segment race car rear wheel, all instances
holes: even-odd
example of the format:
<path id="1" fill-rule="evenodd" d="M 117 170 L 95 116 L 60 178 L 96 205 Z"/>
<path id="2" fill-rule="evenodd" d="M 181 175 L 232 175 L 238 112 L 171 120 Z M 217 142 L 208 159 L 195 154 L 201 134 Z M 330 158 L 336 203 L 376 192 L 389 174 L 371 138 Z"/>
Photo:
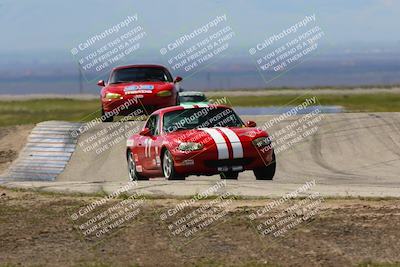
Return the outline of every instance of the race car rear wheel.
<path id="1" fill-rule="evenodd" d="M 144 177 L 137 173 L 136 169 L 136 165 L 134 160 L 130 151 L 128 151 L 128 160 L 127 158 L 128 164 L 128 170 L 129 178 L 131 181 L 140 180 L 148 180 L 148 178 Z"/>
<path id="2" fill-rule="evenodd" d="M 102 122 L 113 122 L 113 116 L 109 116 L 111 115 L 109 114 L 106 115 L 106 113 L 102 107 L 101 118 Z"/>
<path id="3" fill-rule="evenodd" d="M 272 161 L 267 166 L 253 170 L 255 176 L 257 180 L 273 180 L 274 175 L 276 170 L 276 161 L 275 154 L 273 151 L 272 157 Z"/>
<path id="4" fill-rule="evenodd" d="M 184 176 L 177 174 L 174 167 L 174 162 L 171 153 L 167 150 L 166 149 L 163 155 L 162 167 L 164 176 L 167 180 L 184 180 L 185 178 Z"/>
<path id="5" fill-rule="evenodd" d="M 238 177 L 239 173 L 237 172 L 221 172 L 220 175 L 221 179 L 238 179 Z"/>

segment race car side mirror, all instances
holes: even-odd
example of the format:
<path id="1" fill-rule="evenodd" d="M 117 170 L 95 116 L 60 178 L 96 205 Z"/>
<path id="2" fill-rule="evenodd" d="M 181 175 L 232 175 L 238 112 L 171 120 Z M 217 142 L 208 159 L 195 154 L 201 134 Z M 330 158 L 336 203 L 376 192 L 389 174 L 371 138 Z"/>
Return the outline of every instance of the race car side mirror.
<path id="1" fill-rule="evenodd" d="M 177 76 L 174 81 L 174 83 L 177 83 L 183 80 L 183 78 L 179 76 Z"/>
<path id="2" fill-rule="evenodd" d="M 139 134 L 143 136 L 151 136 L 151 130 L 148 128 L 143 128 L 145 129 L 141 130 Z"/>
<path id="3" fill-rule="evenodd" d="M 97 83 L 98 86 L 103 87 L 105 86 L 105 84 L 104 80 L 99 80 Z"/>
<path id="4" fill-rule="evenodd" d="M 257 126 L 256 122 L 252 121 L 247 121 L 246 123 L 246 127 L 256 127 Z"/>

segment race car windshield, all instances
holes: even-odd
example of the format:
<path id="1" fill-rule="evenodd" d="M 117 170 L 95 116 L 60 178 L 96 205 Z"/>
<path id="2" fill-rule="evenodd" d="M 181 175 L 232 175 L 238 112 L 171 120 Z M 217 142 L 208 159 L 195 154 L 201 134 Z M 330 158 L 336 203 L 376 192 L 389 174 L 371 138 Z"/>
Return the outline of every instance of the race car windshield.
<path id="1" fill-rule="evenodd" d="M 179 98 L 181 103 L 184 102 L 200 102 L 207 101 L 206 97 L 202 95 L 194 95 L 192 96 L 180 96 Z"/>
<path id="2" fill-rule="evenodd" d="M 110 79 L 110 83 L 112 84 L 128 82 L 141 82 L 152 81 L 171 82 L 173 81 L 172 77 L 168 71 L 162 68 L 141 68 L 135 67 L 137 68 L 127 68 L 121 69 L 114 71 Z"/>
<path id="3" fill-rule="evenodd" d="M 200 128 L 225 127 L 243 127 L 243 122 L 232 109 L 228 108 L 213 108 L 207 107 L 205 108 L 200 108 L 186 109 L 174 111 L 164 114 L 163 119 L 163 129 L 166 133 L 171 132 L 182 130 Z"/>

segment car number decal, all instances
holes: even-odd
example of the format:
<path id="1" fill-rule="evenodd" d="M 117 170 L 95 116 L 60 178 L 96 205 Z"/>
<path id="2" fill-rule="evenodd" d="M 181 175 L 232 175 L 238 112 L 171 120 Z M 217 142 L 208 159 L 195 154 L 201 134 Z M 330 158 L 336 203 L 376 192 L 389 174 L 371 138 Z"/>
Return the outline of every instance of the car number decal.
<path id="1" fill-rule="evenodd" d="M 145 157 L 151 157 L 151 147 L 152 139 L 147 139 L 144 141 L 145 149 Z"/>

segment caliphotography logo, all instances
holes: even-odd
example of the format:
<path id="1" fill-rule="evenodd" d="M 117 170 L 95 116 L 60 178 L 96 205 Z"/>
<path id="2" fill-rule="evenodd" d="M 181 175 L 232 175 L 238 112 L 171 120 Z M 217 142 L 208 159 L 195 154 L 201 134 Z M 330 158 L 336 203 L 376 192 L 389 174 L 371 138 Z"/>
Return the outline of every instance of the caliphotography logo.
<path id="1" fill-rule="evenodd" d="M 398 33 L 400 2 L 390 0 L 348 1 L 249 1 L 231 0 L 205 1 L 193 0 L 149 1 L 127 0 L 114 3 L 101 1 L 38 1 L 0 1 L 1 42 L 0 55 L 0 267 L 31 266 L 111 267 L 128 266 L 356 266 L 364 267 L 400 266 L 400 51 Z"/>

